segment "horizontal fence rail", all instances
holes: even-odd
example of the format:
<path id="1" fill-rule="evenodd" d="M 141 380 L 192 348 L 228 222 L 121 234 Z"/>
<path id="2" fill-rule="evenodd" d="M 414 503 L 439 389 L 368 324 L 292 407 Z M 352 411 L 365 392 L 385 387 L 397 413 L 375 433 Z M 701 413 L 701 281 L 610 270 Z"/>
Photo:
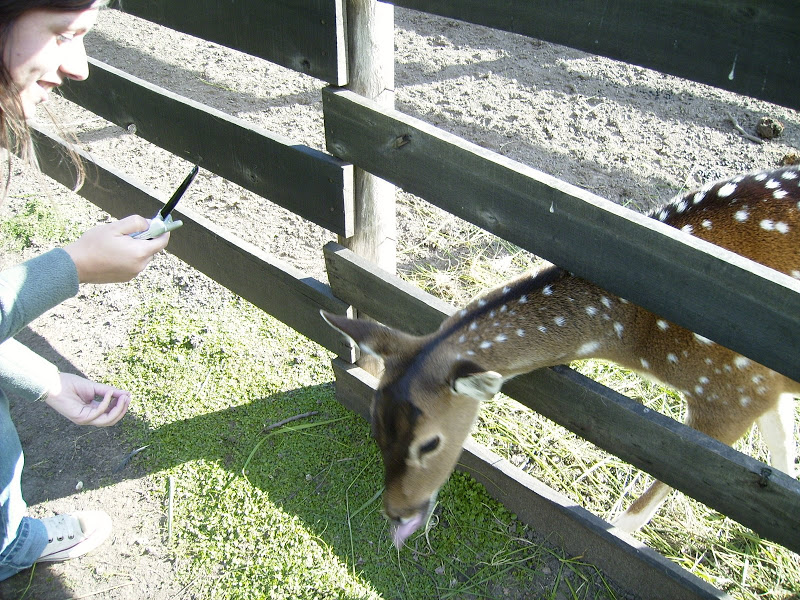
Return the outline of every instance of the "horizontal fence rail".
<path id="1" fill-rule="evenodd" d="M 800 282 L 749 260 L 466 141 L 398 111 L 386 109 L 347 90 L 327 88 L 323 92 L 327 145 L 332 154 L 351 162 L 436 205 L 653 312 L 800 381 Z"/>
<path id="2" fill-rule="evenodd" d="M 183 222 L 183 226 L 171 234 L 169 251 L 229 289 L 328 349 L 344 356 L 348 355 L 341 347 L 340 335 L 323 322 L 319 314 L 320 308 L 342 314 L 348 306 L 332 295 L 329 287 L 287 264 L 265 253 L 190 210 L 175 209 L 172 214 Z M 131 214 L 154 215 L 163 205 L 164 201 L 123 174 L 82 152 L 78 151 L 87 168 L 86 182 L 78 193 L 116 218 L 122 218 Z M 76 176 L 73 164 L 64 154 L 64 141 L 41 130 L 34 130 L 39 165 L 44 173 L 68 187 L 74 187 Z"/>
<path id="3" fill-rule="evenodd" d="M 658 0 L 651 2 L 636 0 L 613 0 L 602 2 L 591 0 L 512 0 L 497 1 L 474 0 L 390 0 L 396 5 L 529 36 L 638 65 L 793 108 L 800 108 L 800 19 L 796 0 Z"/>
<path id="4" fill-rule="evenodd" d="M 278 2 L 259 0 L 194 0 L 190 3 L 186 2 L 155 0 L 116 0 L 112 6 L 134 15 L 170 28 L 257 56 L 336 85 L 345 85 L 347 81 L 343 0 L 293 0 L 289 2 Z"/>
<path id="5" fill-rule="evenodd" d="M 241 120 L 135 77 L 90 57 L 90 75 L 87 81 L 64 83 L 62 95 L 123 128 L 134 125 L 136 135 L 223 177 L 339 235 L 347 237 L 353 234 L 353 185 L 352 166 L 327 154 L 251 125 Z"/>
<path id="6" fill-rule="evenodd" d="M 800 482 L 689 427 L 645 407 L 565 367 L 538 370 L 516 378 L 504 385 L 503 391 L 513 398 L 615 455 L 718 510 L 757 532 L 795 551 L 800 551 Z M 429 333 L 429 324 L 439 323 L 457 309 L 431 297 L 414 286 L 386 273 L 378 273 L 373 265 L 337 244 L 330 243 L 325 248 L 330 282 L 335 295 L 381 322 L 417 334 Z"/>

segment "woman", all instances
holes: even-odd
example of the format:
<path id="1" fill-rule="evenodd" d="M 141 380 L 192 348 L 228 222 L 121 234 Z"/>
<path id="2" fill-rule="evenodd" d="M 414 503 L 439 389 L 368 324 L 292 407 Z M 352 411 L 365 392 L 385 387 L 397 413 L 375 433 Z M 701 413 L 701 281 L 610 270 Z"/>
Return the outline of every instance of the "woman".
<path id="1" fill-rule="evenodd" d="M 125 415 L 131 399 L 129 393 L 70 374 L 59 373 L 55 366 L 18 343 L 12 337 L 33 319 L 78 292 L 78 283 L 106 283 L 127 281 L 137 275 L 168 242 L 168 233 L 152 240 L 134 240 L 128 234 L 147 229 L 148 221 L 139 215 L 95 227 L 67 247 L 55 249 L 0 273 L 0 581 L 37 562 L 64 560 L 84 554 L 99 545 L 111 532 L 111 519 L 102 511 L 82 512 L 45 519 L 28 518 L 20 487 L 23 456 L 17 432 L 10 418 L 7 392 L 27 401 L 41 400 L 74 423 L 101 427 L 113 425 Z M 107 0 L 0 0 L 0 146 L 34 160 L 26 120 L 34 116 L 38 104 L 46 101 L 49 93 L 66 79 L 83 80 L 89 75 L 83 40 L 96 21 L 100 9 Z"/>

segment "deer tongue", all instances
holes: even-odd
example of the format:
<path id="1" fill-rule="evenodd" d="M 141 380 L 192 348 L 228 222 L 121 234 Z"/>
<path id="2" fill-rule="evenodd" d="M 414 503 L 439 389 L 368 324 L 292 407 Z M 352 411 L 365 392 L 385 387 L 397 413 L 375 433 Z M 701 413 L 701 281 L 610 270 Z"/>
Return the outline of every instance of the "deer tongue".
<path id="1" fill-rule="evenodd" d="M 406 521 L 405 521 L 393 526 L 393 530 L 392 534 L 395 547 L 399 550 L 403 545 L 406 539 L 412 535 L 423 523 L 425 516 L 423 513 L 418 513 Z"/>

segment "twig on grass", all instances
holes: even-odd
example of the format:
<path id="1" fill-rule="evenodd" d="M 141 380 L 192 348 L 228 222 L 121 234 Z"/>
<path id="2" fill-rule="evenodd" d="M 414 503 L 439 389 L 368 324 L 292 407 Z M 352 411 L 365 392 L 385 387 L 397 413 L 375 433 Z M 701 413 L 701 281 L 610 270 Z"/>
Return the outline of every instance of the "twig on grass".
<path id="1" fill-rule="evenodd" d="M 111 473 L 116 474 L 123 470 L 137 454 L 147 449 L 150 445 L 148 444 L 137 449 L 128 454 L 121 462 Z"/>
<path id="2" fill-rule="evenodd" d="M 168 547 L 172 543 L 173 519 L 174 492 L 175 488 L 174 478 L 171 474 L 168 478 L 168 502 L 167 543 Z"/>
<path id="3" fill-rule="evenodd" d="M 265 433 L 291 422 L 312 416 L 316 416 L 318 413 L 318 411 L 311 411 L 306 413 L 300 414 L 293 416 L 272 424 L 263 429 L 261 433 Z"/>
<path id="4" fill-rule="evenodd" d="M 272 424 L 263 430 L 265 434 L 254 447 L 249 454 L 241 471 L 242 475 L 247 479 L 247 468 L 255 454 L 262 444 L 273 435 L 284 432 L 295 431 L 299 431 L 313 427 L 317 427 L 336 422 L 345 419 L 346 417 L 304 424 L 293 427 L 287 427 L 279 431 L 274 430 L 296 420 L 312 416 L 317 415 L 317 411 L 310 412 L 294 416 Z M 232 478 L 225 486 L 223 492 L 229 487 L 233 480 Z"/>
<path id="5" fill-rule="evenodd" d="M 741 127 L 736 119 L 732 113 L 727 113 L 728 118 L 732 124 L 735 129 L 743 136 L 747 139 L 754 142 L 754 143 L 763 144 L 763 140 L 753 135 L 748 133 Z"/>

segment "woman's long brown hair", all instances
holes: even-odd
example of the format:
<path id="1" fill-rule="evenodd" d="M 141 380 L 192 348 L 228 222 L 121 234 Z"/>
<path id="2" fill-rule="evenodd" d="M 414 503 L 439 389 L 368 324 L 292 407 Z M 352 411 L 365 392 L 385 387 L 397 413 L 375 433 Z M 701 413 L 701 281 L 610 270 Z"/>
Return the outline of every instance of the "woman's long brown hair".
<path id="1" fill-rule="evenodd" d="M 29 11 L 38 9 L 76 12 L 103 5 L 108 2 L 101 0 L 0 0 L 0 148 L 8 151 L 7 171 L 2 195 L 0 197 L 4 197 L 10 183 L 12 164 L 12 154 L 16 154 L 28 163 L 35 164 L 35 154 L 29 128 L 25 118 L 18 88 L 13 81 L 6 62 L 9 49 L 9 41 L 12 30 L 18 18 Z M 82 184 L 84 176 L 84 168 L 76 153 L 70 153 L 78 174 L 77 188 Z"/>

